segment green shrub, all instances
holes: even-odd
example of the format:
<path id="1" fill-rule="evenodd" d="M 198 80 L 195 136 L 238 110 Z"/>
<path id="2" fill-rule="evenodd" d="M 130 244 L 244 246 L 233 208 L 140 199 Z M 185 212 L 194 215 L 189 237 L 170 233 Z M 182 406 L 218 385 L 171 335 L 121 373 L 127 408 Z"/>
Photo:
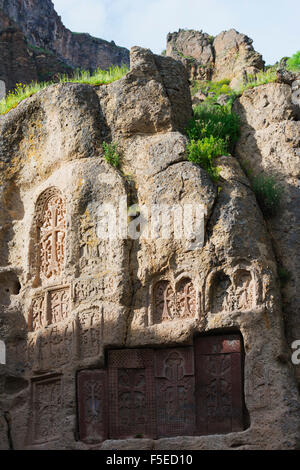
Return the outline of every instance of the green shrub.
<path id="1" fill-rule="evenodd" d="M 266 218 L 270 218 L 276 215 L 280 207 L 280 204 L 283 191 L 282 187 L 276 181 L 273 177 L 268 176 L 264 174 L 261 174 L 253 178 L 252 185 L 253 190 L 255 194 L 259 205 L 262 211 Z"/>
<path id="2" fill-rule="evenodd" d="M 98 85 L 107 84 L 120 79 L 128 72 L 127 66 L 123 66 L 119 67 L 117 66 L 104 70 L 98 69 L 92 73 L 82 70 L 77 70 L 71 78 L 65 75 L 60 76 L 59 83 L 80 83 L 92 85 Z M 51 82 L 44 82 L 38 83 L 34 82 L 28 85 L 18 83 L 14 91 L 10 91 L 6 97 L 0 101 L 0 114 L 4 114 L 17 106 L 20 102 L 54 83 Z"/>
<path id="3" fill-rule="evenodd" d="M 117 144 L 113 143 L 109 143 L 103 142 L 102 146 L 104 151 L 104 157 L 107 162 L 113 166 L 117 168 L 119 166 L 120 162 L 120 157 L 117 151 Z"/>
<path id="4" fill-rule="evenodd" d="M 240 134 L 240 123 L 239 118 L 236 114 L 232 112 L 229 106 L 224 106 L 204 104 L 201 104 L 194 108 L 194 115 L 189 124 L 186 132 L 190 140 L 197 140 L 212 136 L 217 139 L 223 139 L 227 146 L 227 150 L 230 150 L 237 140 Z"/>
<path id="5" fill-rule="evenodd" d="M 187 146 L 188 156 L 188 160 L 194 163 L 199 164 L 202 168 L 206 170 L 210 176 L 214 181 L 217 181 L 219 176 L 219 169 L 214 165 L 214 161 L 216 157 L 224 155 L 228 155 L 226 142 L 222 138 L 217 138 L 211 135 L 210 137 L 205 137 L 201 139 L 195 140 L 192 139 Z"/>
<path id="6" fill-rule="evenodd" d="M 287 65 L 290 70 L 295 71 L 299 71 L 300 69 L 300 50 L 293 55 L 293 56 L 287 60 Z"/>

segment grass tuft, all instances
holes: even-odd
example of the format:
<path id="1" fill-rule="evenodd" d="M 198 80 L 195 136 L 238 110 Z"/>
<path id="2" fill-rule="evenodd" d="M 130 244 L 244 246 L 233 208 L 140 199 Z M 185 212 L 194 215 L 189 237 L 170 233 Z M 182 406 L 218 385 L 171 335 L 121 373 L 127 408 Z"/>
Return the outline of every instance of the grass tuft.
<path id="1" fill-rule="evenodd" d="M 65 75 L 61 75 L 58 80 L 58 83 L 77 83 L 93 85 L 94 86 L 99 85 L 108 84 L 120 79 L 129 71 L 127 65 L 117 66 L 104 70 L 98 69 L 92 73 L 82 70 L 77 70 L 72 77 Z M 55 82 L 42 82 L 40 83 L 32 83 L 28 85 L 18 83 L 15 89 L 9 92 L 7 96 L 0 101 L 0 114 L 5 114 L 18 105 L 21 101 L 44 89 L 53 84 Z"/>

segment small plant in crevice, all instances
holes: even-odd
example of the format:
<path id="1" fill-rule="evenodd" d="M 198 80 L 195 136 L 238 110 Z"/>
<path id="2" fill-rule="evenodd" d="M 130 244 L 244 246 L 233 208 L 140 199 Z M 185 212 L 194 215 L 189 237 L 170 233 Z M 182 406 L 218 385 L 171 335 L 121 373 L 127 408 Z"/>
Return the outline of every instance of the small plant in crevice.
<path id="1" fill-rule="evenodd" d="M 283 190 L 282 186 L 276 181 L 274 177 L 261 173 L 253 178 L 252 183 L 252 188 L 255 194 L 258 203 L 265 217 L 268 218 L 274 217 L 279 211 Z"/>
<path id="2" fill-rule="evenodd" d="M 283 288 L 288 282 L 289 282 L 291 278 L 291 274 L 284 266 L 280 265 L 279 265 L 277 270 L 278 272 L 278 276 L 280 280 L 280 282 Z"/>
<path id="3" fill-rule="evenodd" d="M 102 147 L 104 151 L 104 157 L 107 162 L 113 166 L 117 168 L 119 167 L 120 163 L 120 156 L 117 150 L 117 144 L 115 143 L 110 143 L 102 142 Z"/>
<path id="4" fill-rule="evenodd" d="M 240 132 L 240 123 L 239 118 L 236 114 L 232 112 L 230 106 L 222 106 L 203 103 L 194 108 L 194 115 L 185 131 L 190 141 L 187 146 L 188 160 L 199 165 L 208 172 L 213 181 L 218 181 L 219 175 L 219 170 L 215 165 L 214 160 L 220 156 L 228 156 L 239 136 Z"/>
<path id="5" fill-rule="evenodd" d="M 211 135 L 210 137 L 204 137 L 203 139 L 195 140 L 192 139 L 187 145 L 188 156 L 188 160 L 199 165 L 208 172 L 213 181 L 218 181 L 219 175 L 219 168 L 214 165 L 214 160 L 219 156 L 228 155 L 227 146 L 226 142 L 222 138 L 217 138 Z"/>

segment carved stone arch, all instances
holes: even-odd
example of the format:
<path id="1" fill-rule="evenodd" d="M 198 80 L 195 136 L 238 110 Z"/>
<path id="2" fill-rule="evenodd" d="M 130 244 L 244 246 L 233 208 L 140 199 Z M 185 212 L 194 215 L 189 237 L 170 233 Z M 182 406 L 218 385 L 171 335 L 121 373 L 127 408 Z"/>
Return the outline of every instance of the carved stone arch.
<path id="1" fill-rule="evenodd" d="M 36 252 L 33 257 L 35 264 L 35 286 L 46 280 L 59 277 L 63 273 L 65 260 L 66 213 L 65 201 L 61 192 L 57 187 L 50 187 L 41 193 L 37 200 L 35 207 L 34 223 L 35 227 L 35 241 L 34 248 Z"/>
<path id="2" fill-rule="evenodd" d="M 175 292 L 174 288 L 173 283 L 168 277 L 164 277 L 158 279 L 154 281 L 152 288 L 152 293 L 151 324 L 156 324 L 173 319 L 176 311 L 176 307 Z"/>
<path id="3" fill-rule="evenodd" d="M 233 301 L 235 310 L 249 310 L 256 307 L 259 300 L 259 286 L 257 278 L 255 271 L 247 266 L 238 266 L 235 270 L 232 276 L 233 280 L 234 296 Z"/>
<path id="4" fill-rule="evenodd" d="M 206 299 L 206 311 L 212 313 L 218 313 L 232 311 L 233 307 L 232 302 L 232 280 L 231 278 L 225 269 L 220 268 L 213 270 L 207 278 L 206 287 L 206 291 L 205 295 Z"/>
<path id="5" fill-rule="evenodd" d="M 197 290 L 193 281 L 191 277 L 187 274 L 183 274 L 177 279 L 176 284 L 175 290 L 176 294 L 176 316 L 181 319 L 191 318 L 195 318 L 198 311 L 198 299 Z"/>

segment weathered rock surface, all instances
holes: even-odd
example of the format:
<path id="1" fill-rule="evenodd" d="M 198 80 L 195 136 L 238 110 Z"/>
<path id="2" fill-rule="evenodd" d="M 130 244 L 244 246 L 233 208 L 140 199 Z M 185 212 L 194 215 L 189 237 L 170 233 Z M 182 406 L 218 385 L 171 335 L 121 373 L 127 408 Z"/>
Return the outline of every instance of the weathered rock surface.
<path id="1" fill-rule="evenodd" d="M 245 164 L 248 170 L 253 169 L 253 176 L 263 172 L 274 177 L 282 186 L 284 190 L 281 205 L 278 209 L 278 214 L 267 222 L 275 253 L 280 266 L 290 273 L 291 277 L 282 289 L 285 324 L 289 345 L 295 340 L 300 340 L 300 296 L 299 292 L 300 272 L 300 170 L 300 102 L 298 98 L 296 86 L 292 87 L 287 84 L 274 83 L 261 86 L 247 91 L 235 102 L 234 109 L 241 117 L 242 129 L 241 136 L 237 144 L 235 153 L 241 163 Z M 300 367 L 296 366 L 298 381 L 300 378 Z"/>
<path id="2" fill-rule="evenodd" d="M 263 69 L 264 63 L 260 54 L 255 51 L 252 45 L 253 41 L 245 35 L 239 33 L 232 28 L 231 30 L 222 32 L 215 37 L 209 35 L 201 31 L 187 30 L 179 30 L 179 32 L 170 33 L 167 38 L 166 55 L 182 62 L 187 69 L 191 80 L 210 80 L 219 81 L 226 78 L 232 80 L 232 86 L 236 87 L 243 78 L 244 73 L 253 74 Z"/>
<path id="3" fill-rule="evenodd" d="M 186 161 L 184 130 L 192 113 L 188 81 L 184 67 L 172 59 L 155 56 L 148 49 L 132 48 L 130 72 L 118 82 L 99 87 L 72 84 L 54 85 L 26 100 L 0 120 L 1 201 L 0 210 L 0 337 L 7 345 L 7 363 L 1 370 L 0 420 L 4 413 L 9 413 L 9 444 L 5 426 L 0 427 L 5 449 L 11 445 L 16 449 L 228 449 L 232 448 L 285 449 L 299 447 L 299 399 L 287 353 L 275 259 L 270 238 L 250 186 L 236 159 L 222 156 L 217 163 L 222 171 L 218 189 L 203 169 Z M 193 364 L 194 344 L 206 335 L 234 335 L 235 340 L 225 337 L 220 347 L 239 348 L 237 354 L 221 353 L 218 347 L 210 354 L 206 370 L 212 380 L 204 386 L 209 397 L 216 381 L 227 385 L 217 397 L 225 403 L 221 411 L 228 427 L 199 434 L 195 427 L 195 414 L 187 415 L 186 400 L 192 400 L 194 383 Z M 189 233 L 184 232 L 177 238 L 173 225 L 167 235 L 157 232 L 159 226 L 155 222 L 153 234 L 147 234 L 147 210 L 163 205 L 163 227 L 173 210 L 203 207 L 203 225 L 193 225 L 193 218 L 188 219 Z M 115 216 L 127 220 L 127 199 L 132 210 L 129 214 L 131 236 L 105 238 L 101 235 L 105 222 L 103 204 L 126 208 Z M 160 424 L 165 412 L 172 415 L 167 392 L 161 393 L 154 400 L 154 384 L 186 391 L 183 400 L 176 402 L 180 409 L 178 432 Z M 122 156 L 121 171 L 114 168 L 104 160 L 101 142 L 116 141 Z M 232 391 L 239 385 L 242 420 L 238 425 L 231 424 L 238 410 L 232 404 Z M 147 417 L 149 403 L 160 410 L 150 423 Z M 188 418 L 192 425 L 184 432 Z M 203 229 L 204 240 L 197 239 Z M 144 236 L 134 237 L 140 230 Z"/>
<path id="4" fill-rule="evenodd" d="M 1 40 L 0 79 L 5 81 L 7 90 L 13 88 L 16 83 L 27 83 L 34 80 L 45 81 L 60 73 L 69 73 L 75 68 L 93 70 L 98 67 L 105 69 L 114 65 L 129 64 L 129 51 L 125 48 L 118 47 L 115 43 L 92 37 L 88 34 L 77 34 L 73 33 L 65 27 L 54 9 L 54 5 L 51 0 L 32 0 L 28 1 L 22 0 L 0 0 L 0 34 Z"/>

